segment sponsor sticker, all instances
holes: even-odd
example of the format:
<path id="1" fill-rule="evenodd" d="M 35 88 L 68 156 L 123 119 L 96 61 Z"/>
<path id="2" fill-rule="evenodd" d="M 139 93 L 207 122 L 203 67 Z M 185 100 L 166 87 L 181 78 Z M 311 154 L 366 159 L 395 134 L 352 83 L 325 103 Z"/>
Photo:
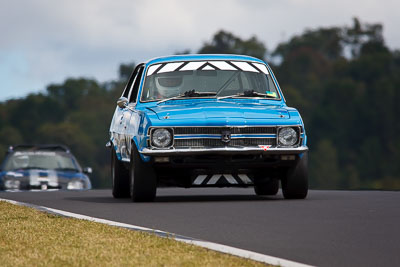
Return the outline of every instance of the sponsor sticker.
<path id="1" fill-rule="evenodd" d="M 270 145 L 258 145 L 259 147 L 265 151 L 266 151 L 272 146 Z"/>
<path id="2" fill-rule="evenodd" d="M 272 97 L 277 97 L 277 96 L 276 92 L 266 91 L 266 95 Z"/>

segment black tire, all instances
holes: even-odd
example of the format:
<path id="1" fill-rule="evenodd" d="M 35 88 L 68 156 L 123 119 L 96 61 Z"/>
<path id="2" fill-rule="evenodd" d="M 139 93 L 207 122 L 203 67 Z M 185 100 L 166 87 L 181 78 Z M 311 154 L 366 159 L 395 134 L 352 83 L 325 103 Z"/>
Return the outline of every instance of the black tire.
<path id="1" fill-rule="evenodd" d="M 282 189 L 283 195 L 285 199 L 302 199 L 306 198 L 308 191 L 308 153 L 305 153 L 302 158 L 298 160 L 295 166 L 289 170 L 286 176 L 282 180 Z"/>
<path id="2" fill-rule="evenodd" d="M 273 178 L 265 182 L 259 183 L 255 183 L 254 188 L 256 195 L 275 195 L 278 193 L 279 187 L 279 180 L 275 178 Z"/>
<path id="3" fill-rule="evenodd" d="M 112 187 L 112 194 L 114 198 L 127 198 L 130 196 L 129 185 L 129 173 L 128 169 L 124 166 L 122 162 L 117 159 L 116 153 L 114 149 L 112 149 L 111 156 L 111 165 Z"/>
<path id="4" fill-rule="evenodd" d="M 155 172 L 153 167 L 148 163 L 143 162 L 134 144 L 132 146 L 130 168 L 130 174 L 129 172 L 130 180 L 130 192 L 131 198 L 133 202 L 149 202 L 154 201 L 156 194 L 157 184 L 157 180 Z"/>

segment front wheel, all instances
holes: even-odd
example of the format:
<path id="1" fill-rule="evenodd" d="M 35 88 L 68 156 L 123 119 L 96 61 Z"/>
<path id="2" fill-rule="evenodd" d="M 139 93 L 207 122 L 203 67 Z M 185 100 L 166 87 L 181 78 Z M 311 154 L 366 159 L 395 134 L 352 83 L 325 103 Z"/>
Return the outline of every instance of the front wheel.
<path id="1" fill-rule="evenodd" d="M 111 156 L 111 165 L 112 187 L 112 194 L 114 198 L 125 198 L 129 197 L 129 173 L 121 161 L 119 161 L 116 155 L 116 153 L 114 149 L 112 149 Z"/>
<path id="2" fill-rule="evenodd" d="M 132 145 L 131 155 L 130 170 L 129 174 L 130 178 L 130 192 L 131 198 L 133 202 L 149 202 L 154 201 L 156 195 L 157 181 L 155 172 L 153 167 L 148 163 L 143 162 L 135 146 L 136 145 Z"/>
<path id="3" fill-rule="evenodd" d="M 296 165 L 289 170 L 286 176 L 282 180 L 282 189 L 283 195 L 285 199 L 303 199 L 307 196 L 308 190 L 308 153 L 304 153 L 302 157 L 297 161 Z"/>

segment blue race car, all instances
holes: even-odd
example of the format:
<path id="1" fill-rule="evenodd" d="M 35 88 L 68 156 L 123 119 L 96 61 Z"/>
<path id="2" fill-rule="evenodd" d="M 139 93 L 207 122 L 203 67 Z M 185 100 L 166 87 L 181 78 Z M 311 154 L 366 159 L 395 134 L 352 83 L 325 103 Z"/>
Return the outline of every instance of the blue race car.
<path id="1" fill-rule="evenodd" d="M 0 190 L 44 190 L 59 189 L 74 190 L 91 189 L 91 182 L 87 175 L 92 172 L 91 168 L 82 169 L 75 158 L 70 152 L 68 148 L 62 145 L 20 145 L 18 146 L 10 147 L 0 169 Z"/>
<path id="2" fill-rule="evenodd" d="M 243 187 L 254 186 L 256 195 L 276 195 L 279 189 L 279 181 L 281 181 L 283 196 L 288 199 L 304 199 L 308 191 L 308 148 L 306 144 L 307 139 L 302 118 L 297 110 L 287 106 L 277 80 L 268 64 L 254 57 L 235 55 L 181 55 L 156 58 L 136 66 L 117 104 L 110 128 L 110 139 L 107 145 L 111 150 L 112 193 L 115 198 L 131 197 L 133 201 L 154 201 L 157 186 L 204 187 Z"/>

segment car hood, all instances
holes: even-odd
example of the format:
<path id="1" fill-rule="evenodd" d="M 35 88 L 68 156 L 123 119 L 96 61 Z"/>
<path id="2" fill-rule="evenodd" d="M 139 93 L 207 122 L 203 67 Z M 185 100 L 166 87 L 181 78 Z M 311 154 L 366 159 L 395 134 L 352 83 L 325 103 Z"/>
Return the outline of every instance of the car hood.
<path id="1" fill-rule="evenodd" d="M 196 102 L 194 101 L 181 100 L 177 101 L 172 101 L 148 108 L 156 114 L 160 120 L 196 120 L 219 119 L 237 119 L 241 120 L 264 119 L 289 119 L 290 115 L 286 109 L 280 105 L 274 105 L 262 103 L 256 100 L 244 101 L 225 101 L 221 100 L 209 101 L 200 101 Z"/>

